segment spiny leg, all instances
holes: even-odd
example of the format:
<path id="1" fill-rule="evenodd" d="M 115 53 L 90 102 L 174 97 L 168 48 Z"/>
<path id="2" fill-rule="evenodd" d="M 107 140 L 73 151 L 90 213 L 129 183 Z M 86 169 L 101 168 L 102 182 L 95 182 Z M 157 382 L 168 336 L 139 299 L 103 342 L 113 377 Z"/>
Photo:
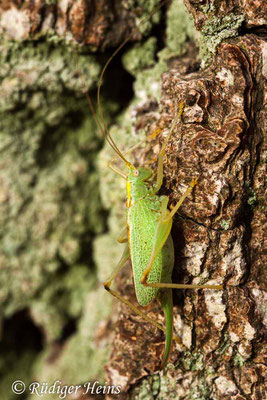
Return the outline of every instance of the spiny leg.
<path id="1" fill-rule="evenodd" d="M 222 290 L 223 286 L 221 285 L 202 285 L 186 284 L 164 283 L 151 283 L 147 282 L 148 277 L 151 270 L 154 262 L 157 256 L 161 250 L 165 243 L 171 230 L 173 215 L 177 212 L 179 208 L 182 204 L 185 199 L 193 189 L 197 182 L 196 180 L 192 180 L 190 187 L 186 191 L 178 202 L 174 207 L 171 212 L 167 208 L 168 198 L 162 195 L 161 212 L 161 217 L 158 223 L 155 234 L 153 242 L 152 251 L 148 265 L 145 270 L 140 280 L 143 285 L 151 287 L 160 288 L 166 288 L 189 289 L 207 289 Z"/>
<path id="2" fill-rule="evenodd" d="M 127 245 L 118 264 L 107 280 L 104 282 L 104 286 L 107 291 L 112 295 L 125 304 L 131 309 L 138 315 L 151 324 L 155 326 L 159 329 L 165 333 L 166 333 L 166 329 L 160 324 L 156 321 L 150 318 L 131 302 L 123 297 L 121 294 L 115 291 L 110 288 L 113 280 L 119 272 L 124 266 L 126 262 L 126 261 L 130 259 L 129 246 Z M 182 344 L 180 339 L 176 336 L 173 336 L 173 340 L 175 340 L 178 344 Z"/>
<path id="3" fill-rule="evenodd" d="M 126 243 L 128 241 L 127 226 L 123 229 L 123 230 L 120 235 L 117 239 L 118 242 L 121 243 Z"/>
<path id="4" fill-rule="evenodd" d="M 219 290 L 223 290 L 223 285 L 219 285 L 205 284 L 201 285 L 197 284 L 185 284 L 165 283 L 151 283 L 145 282 L 143 283 L 145 286 L 157 288 L 182 289 L 202 289 Z"/>
<path id="5" fill-rule="evenodd" d="M 196 180 L 192 180 L 191 184 L 178 202 L 175 206 L 171 212 L 167 208 L 168 203 L 168 199 L 165 195 L 161 197 L 161 216 L 158 223 L 155 234 L 153 242 L 152 251 L 149 263 L 143 274 L 141 278 L 141 284 L 147 284 L 147 278 L 150 272 L 154 262 L 157 256 L 161 250 L 165 243 L 170 233 L 172 225 L 173 216 L 177 211 L 182 204 L 185 199 L 193 189 L 197 182 Z"/>
<path id="6" fill-rule="evenodd" d="M 130 255 L 129 248 L 128 244 L 127 244 L 119 261 L 117 265 L 110 275 L 108 279 L 104 282 L 104 286 L 107 291 L 109 287 L 110 288 L 112 282 L 119 272 L 125 265 L 128 260 L 130 259 Z"/>
<path id="7" fill-rule="evenodd" d="M 153 241 L 152 250 L 150 258 L 148 265 L 143 273 L 140 282 L 148 287 L 147 279 L 152 267 L 155 260 L 165 243 L 170 233 L 172 225 L 172 218 L 168 219 L 165 215 L 170 213 L 167 207 L 168 201 L 168 197 L 162 195 L 161 200 L 161 216 L 159 221 L 157 225 Z"/>
<path id="8" fill-rule="evenodd" d="M 133 303 L 126 299 L 121 295 L 117 292 L 111 289 L 110 288 L 109 286 L 105 285 L 104 286 L 106 290 L 120 301 L 125 304 L 138 315 L 151 324 L 155 326 L 166 334 L 166 329 L 160 324 L 156 321 L 152 319 L 145 314 L 136 306 Z M 180 338 L 174 335 L 173 338 L 179 345 L 183 345 Z"/>
<path id="9" fill-rule="evenodd" d="M 190 185 L 185 192 L 181 197 L 180 199 L 173 208 L 170 213 L 166 216 L 167 218 L 168 219 L 172 219 L 174 215 L 178 210 L 186 198 L 191 192 L 197 183 L 197 179 L 192 179 L 192 180 Z"/>
<path id="10" fill-rule="evenodd" d="M 162 131 L 162 128 L 157 127 L 148 137 L 148 139 L 152 140 L 156 138 Z"/>
<path id="11" fill-rule="evenodd" d="M 147 139 L 149 140 L 153 140 L 154 139 L 161 133 L 163 129 L 158 127 L 159 128 L 157 128 L 149 135 Z M 152 159 L 146 160 L 145 165 L 148 166 L 149 164 L 153 164 L 154 163 L 158 160 L 158 156 L 153 157 Z M 156 173 L 155 174 L 156 176 Z"/>
<path id="12" fill-rule="evenodd" d="M 127 175 L 122 172 L 112 164 L 114 160 L 116 157 L 113 158 L 113 159 L 108 162 L 108 167 L 114 172 L 121 177 L 126 180 L 127 179 Z"/>
<path id="13" fill-rule="evenodd" d="M 119 155 L 115 155 L 108 163 L 108 167 L 114 172 L 120 176 L 124 179 L 126 180 L 127 179 L 127 175 L 125 174 L 118 168 L 113 165 L 114 161 L 115 160 L 121 157 Z M 123 154 L 124 157 L 128 154 L 135 150 L 138 146 L 144 142 L 144 140 L 142 141 L 140 141 L 134 145 L 124 153 Z M 131 165 L 130 162 L 129 165 Z"/>
<path id="14" fill-rule="evenodd" d="M 179 110 L 173 121 L 169 132 L 163 144 L 160 152 L 158 158 L 157 174 L 157 178 L 156 183 L 154 187 L 154 193 L 157 193 L 162 185 L 163 179 L 163 162 L 165 154 L 165 149 L 168 142 L 174 130 L 176 125 L 181 117 L 184 108 L 184 104 L 182 101 L 179 105 Z"/>
<path id="15" fill-rule="evenodd" d="M 155 186 L 155 193 L 159 190 L 162 184 L 163 176 L 163 160 L 165 152 L 165 148 L 168 141 L 175 127 L 175 126 L 182 114 L 184 106 L 184 103 L 181 102 L 179 106 L 179 110 L 177 115 L 174 119 L 170 129 L 170 131 L 166 139 L 165 140 L 158 158 L 157 178 L 157 182 Z M 127 175 L 126 175 L 119 169 L 113 165 L 114 160 L 121 157 L 118 154 L 112 158 L 108 163 L 108 167 L 121 177 L 126 180 L 127 179 Z M 125 156 L 135 150 L 138 146 L 144 142 L 146 141 L 144 140 L 139 142 L 126 151 L 123 155 L 124 156 Z M 156 128 L 148 138 L 151 139 L 155 138 L 162 130 L 161 128 Z"/>

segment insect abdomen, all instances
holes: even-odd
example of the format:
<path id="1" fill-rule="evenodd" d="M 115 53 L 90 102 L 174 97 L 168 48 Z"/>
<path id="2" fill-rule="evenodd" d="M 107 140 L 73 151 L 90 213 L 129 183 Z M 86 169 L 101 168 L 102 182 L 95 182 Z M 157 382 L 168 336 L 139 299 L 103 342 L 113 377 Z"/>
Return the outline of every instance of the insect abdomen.
<path id="1" fill-rule="evenodd" d="M 133 271 L 136 294 L 138 302 L 141 306 L 146 306 L 156 297 L 159 289 L 155 288 L 146 287 L 139 282 L 143 273 L 149 262 L 152 250 L 153 242 L 157 225 L 160 217 L 160 206 L 155 210 L 155 203 L 150 203 L 149 199 L 145 198 L 138 201 L 128 209 L 127 221 L 129 230 L 129 244 Z M 162 250 L 156 258 L 148 278 L 148 283 L 157 283 L 162 282 L 162 277 L 169 280 L 169 274 L 165 272 L 172 269 L 173 265 L 173 250 L 171 238 L 167 240 L 167 241 Z M 164 264 L 164 271 L 163 273 L 162 266 Z M 165 265 L 167 269 L 165 270 Z"/>

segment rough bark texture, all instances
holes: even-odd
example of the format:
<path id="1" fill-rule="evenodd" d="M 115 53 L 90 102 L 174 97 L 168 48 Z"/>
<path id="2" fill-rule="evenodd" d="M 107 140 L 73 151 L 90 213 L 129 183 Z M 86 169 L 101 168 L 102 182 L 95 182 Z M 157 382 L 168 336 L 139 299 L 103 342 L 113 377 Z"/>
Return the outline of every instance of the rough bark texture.
<path id="1" fill-rule="evenodd" d="M 64 41 L 68 43 L 75 43 L 84 46 L 88 46 L 92 49 L 104 49 L 111 46 L 116 46 L 131 35 L 136 39 L 141 39 L 142 36 L 136 28 L 136 24 L 140 18 L 151 13 L 159 1 L 145 2 L 136 2 L 119 0 L 114 2 L 110 0 L 41 0 L 2 0 L 0 12 L 1 21 L 0 26 L 3 32 L 9 37 L 16 40 L 39 40 L 44 37 L 56 42 Z M 148 30 L 151 26 L 151 22 L 148 20 L 146 25 L 143 29 Z"/>
<path id="2" fill-rule="evenodd" d="M 222 292 L 199 291 L 193 293 L 187 290 L 176 314 L 176 334 L 182 336 L 189 352 L 174 351 L 171 360 L 174 366 L 155 386 L 150 375 L 159 368 L 164 342 L 163 336 L 122 308 L 123 312 L 118 324 L 113 353 L 107 368 L 108 375 L 113 384 L 121 384 L 126 391 L 142 377 L 149 377 L 141 381 L 135 389 L 130 390 L 130 398 L 140 398 L 139 389 L 149 397 L 164 398 L 260 399 L 265 397 L 263 382 L 265 376 L 264 361 L 264 327 L 263 319 L 265 279 L 263 258 L 264 220 L 263 204 L 264 200 L 263 169 L 264 97 L 266 93 L 264 70 L 264 39 L 254 34 L 247 34 L 225 41 L 218 46 L 211 67 L 191 73 L 185 73 L 192 68 L 192 59 L 185 60 L 182 66 L 174 64 L 162 77 L 161 118 L 155 125 L 163 129 L 169 127 L 181 100 L 185 105 L 181 123 L 166 149 L 165 176 L 165 191 L 173 203 L 177 201 L 193 177 L 198 177 L 198 184 L 190 200 L 185 202 L 180 212 L 181 216 L 173 233 L 177 252 L 174 280 L 178 282 L 224 282 L 226 289 Z M 263 6 L 258 10 L 254 6 L 235 8 L 235 16 L 243 14 L 244 27 L 262 27 Z M 201 28 L 209 22 L 208 16 L 191 4 L 189 8 L 196 18 L 196 27 Z M 213 14 L 213 23 L 232 11 L 234 5 L 220 3 L 220 7 Z M 137 114 L 137 126 L 144 126 L 151 121 L 151 115 L 143 115 L 145 107 L 143 103 Z M 154 305 L 146 311 L 156 318 L 159 311 Z M 129 286 L 121 288 L 123 293 L 129 293 Z M 231 25 L 223 27 L 231 30 Z M 208 34 L 216 35 L 216 30 Z M 134 292 L 131 297 L 134 301 Z"/>
<path id="3" fill-rule="evenodd" d="M 264 40 L 266 25 L 266 3 L 258 1 L 184 1 L 193 17 L 201 50 L 199 58 L 195 33 L 181 0 L 166 5 L 166 28 L 155 29 L 158 37 L 151 37 L 142 44 L 129 49 L 122 59 L 124 67 L 135 77 L 134 94 L 128 106 L 122 108 L 107 80 L 103 98 L 104 110 L 108 121 L 115 115 L 116 123 L 110 131 L 122 151 L 158 128 L 168 130 L 181 100 L 185 103 L 183 115 L 166 149 L 162 194 L 169 194 L 170 204 L 175 204 L 193 177 L 198 177 L 198 184 L 175 218 L 173 232 L 176 260 L 172 281 L 179 283 L 225 283 L 224 291 L 174 291 L 175 333 L 182 338 L 186 351 L 175 344 L 165 376 L 159 370 L 165 337 L 161 332 L 109 298 L 97 284 L 105 279 L 114 266 L 121 250 L 114 243 L 124 224 L 124 182 L 115 179 L 106 168 L 106 160 L 113 156 L 106 146 L 95 163 L 100 142 L 82 94 L 85 80 L 88 89 L 94 90 L 103 60 L 85 52 L 105 49 L 118 44 L 133 31 L 132 39 L 137 40 L 152 27 L 149 22 L 136 26 L 141 16 L 152 11 L 159 2 L 129 1 L 40 1 L 2 1 L 0 5 L 1 53 L 1 130 L 0 191 L 1 243 L 0 252 L 1 278 L 0 295 L 4 320 L 2 353 L 7 365 L 0 367 L 3 378 L 0 382 L 1 398 L 11 399 L 8 393 L 12 380 L 19 379 L 54 382 L 57 378 L 68 384 L 79 384 L 95 380 L 121 386 L 121 394 L 105 398 L 128 399 L 264 399 L 266 306 L 264 259 L 264 136 L 266 129 L 266 47 Z M 134 152 L 134 162 L 144 164 L 150 159 L 154 168 L 163 135 L 147 139 L 146 146 Z M 116 279 L 117 288 L 129 299 L 136 301 L 129 266 Z M 158 303 L 154 301 L 144 312 L 164 324 L 164 319 Z M 12 341 L 19 339 L 14 330 L 24 331 L 22 345 L 17 348 Z M 73 44 L 79 44 L 84 54 L 73 57 Z M 106 226 L 103 208 L 108 209 L 108 233 L 102 234 Z M 105 346 L 112 344 L 110 359 Z M 19 363 L 13 349 L 19 350 Z M 92 398 L 81 394 L 80 399 Z M 120 94 L 126 89 L 121 85 Z"/>
<path id="4" fill-rule="evenodd" d="M 185 101 L 182 123 L 169 143 L 166 152 L 165 175 L 165 193 L 169 194 L 172 202 L 176 202 L 192 177 L 198 177 L 198 183 L 190 200 L 185 202 L 180 211 L 182 218 L 177 219 L 177 230 L 173 234 L 177 249 L 175 281 L 189 283 L 224 282 L 226 289 L 222 292 L 201 291 L 195 292 L 187 291 L 176 317 L 176 334 L 182 337 L 188 348 L 186 354 L 177 348 L 173 353 L 171 360 L 175 366 L 168 373 L 170 396 L 181 398 L 248 399 L 260 399 L 265 397 L 263 390 L 264 368 L 264 329 L 263 318 L 265 281 L 263 255 L 264 236 L 263 187 L 261 180 L 263 176 L 263 162 L 261 158 L 263 147 L 263 106 L 264 80 L 262 67 L 263 57 L 263 41 L 254 35 L 246 35 L 219 45 L 213 65 L 205 70 L 182 75 L 174 68 L 162 76 L 161 120 L 157 125 L 163 128 L 169 125 L 176 112 L 180 101 Z M 161 335 L 160 347 L 157 333 L 153 331 L 153 340 L 148 344 L 151 332 L 144 323 L 134 324 L 135 317 L 130 318 L 123 316 L 118 325 L 113 357 L 108 366 L 108 375 L 127 388 L 142 376 L 150 375 L 158 369 L 164 339 Z M 162 396 L 161 387 L 156 394 Z M 155 319 L 158 310 L 153 309 Z M 142 337 L 138 338 L 138 332 L 142 331 Z M 127 286 L 123 292 L 130 293 Z"/>

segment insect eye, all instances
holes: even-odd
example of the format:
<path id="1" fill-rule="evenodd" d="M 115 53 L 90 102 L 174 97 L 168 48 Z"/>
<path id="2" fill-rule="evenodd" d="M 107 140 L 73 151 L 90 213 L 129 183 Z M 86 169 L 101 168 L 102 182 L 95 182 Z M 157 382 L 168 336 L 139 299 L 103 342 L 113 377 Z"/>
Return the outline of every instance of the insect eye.
<path id="1" fill-rule="evenodd" d="M 133 176 L 135 176 L 135 177 L 139 176 L 139 171 L 138 170 L 134 170 L 133 172 Z"/>

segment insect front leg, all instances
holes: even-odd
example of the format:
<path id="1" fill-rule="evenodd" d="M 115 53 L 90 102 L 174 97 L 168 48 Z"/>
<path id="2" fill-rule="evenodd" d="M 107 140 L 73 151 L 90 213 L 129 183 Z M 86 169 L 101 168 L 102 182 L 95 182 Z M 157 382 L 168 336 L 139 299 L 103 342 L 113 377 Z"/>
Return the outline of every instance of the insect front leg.
<path id="1" fill-rule="evenodd" d="M 118 157 L 116 156 L 112 158 L 108 163 L 108 167 L 114 172 L 118 175 L 121 176 L 125 181 L 127 178 L 127 177 L 123 172 L 113 165 L 114 160 Z"/>
<path id="2" fill-rule="evenodd" d="M 158 158 L 157 172 L 157 176 L 156 183 L 154 187 L 154 193 L 158 192 L 162 185 L 163 179 L 163 162 L 165 154 L 165 149 L 168 142 L 176 126 L 176 125 L 181 118 L 183 111 L 184 107 L 184 103 L 182 101 L 179 105 L 179 109 L 178 112 L 173 121 L 169 132 L 163 144 L 160 152 Z"/>
<path id="3" fill-rule="evenodd" d="M 115 159 L 122 158 L 118 154 L 112 158 L 108 163 L 108 167 L 114 172 L 120 176 L 124 179 L 127 180 L 127 175 L 125 174 L 118 168 L 113 165 Z M 129 149 L 123 154 L 123 158 L 124 157 L 128 154 L 132 152 L 139 146 L 145 141 L 140 141 Z"/>

